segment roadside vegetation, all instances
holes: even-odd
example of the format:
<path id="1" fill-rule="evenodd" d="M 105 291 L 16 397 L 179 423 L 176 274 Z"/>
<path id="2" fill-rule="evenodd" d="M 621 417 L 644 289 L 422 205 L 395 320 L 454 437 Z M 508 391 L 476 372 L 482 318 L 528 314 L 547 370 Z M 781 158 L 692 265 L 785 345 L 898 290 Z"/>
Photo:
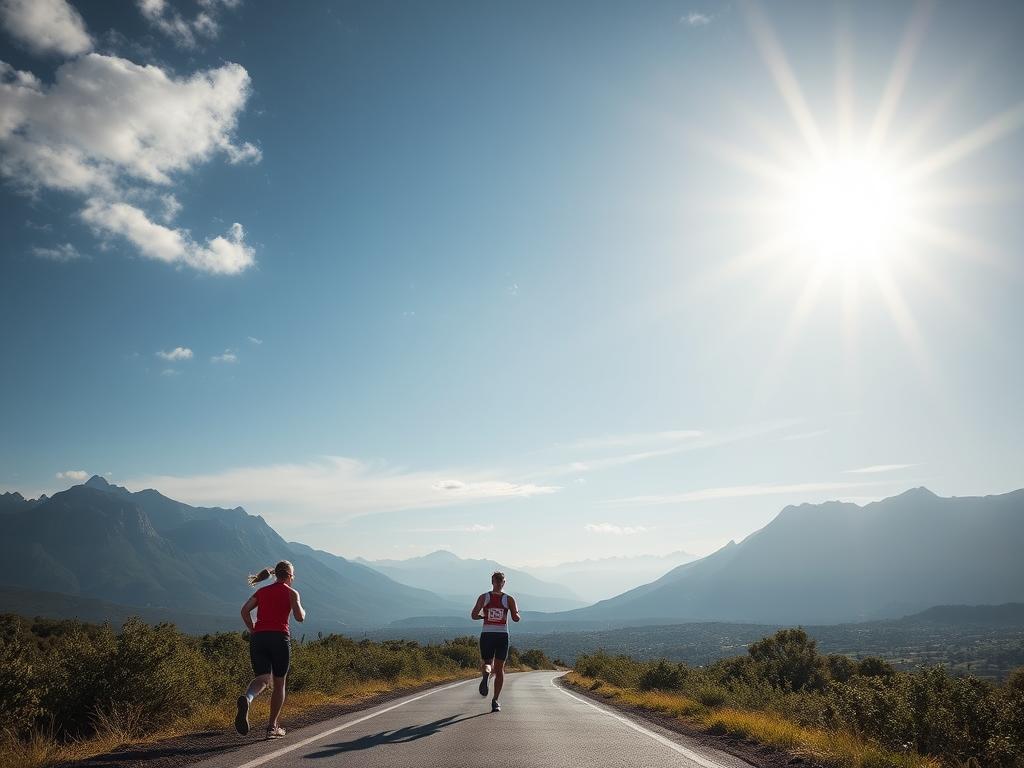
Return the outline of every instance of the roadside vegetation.
<path id="1" fill-rule="evenodd" d="M 0 768 L 37 768 L 106 752 L 125 744 L 150 741 L 203 729 L 232 727 L 235 699 L 252 678 L 246 635 L 230 632 L 195 637 L 184 634 L 170 624 L 148 625 L 132 618 L 117 631 L 107 625 L 0 615 L 0 709 L 4 721 L 0 728 Z M 294 640 L 285 717 L 317 706 L 357 702 L 392 690 L 476 675 L 479 663 L 478 639 L 471 636 L 425 646 L 412 641 L 356 641 L 337 634 L 310 640 Z M 554 668 L 542 651 L 511 649 L 508 669 Z M 267 718 L 269 695 L 255 701 L 252 722 Z"/>
<path id="2" fill-rule="evenodd" d="M 614 656 L 601 652 L 579 656 L 566 681 L 621 705 L 632 706 L 681 719 L 684 723 L 712 733 L 754 740 L 824 764 L 852 768 L 919 768 L 945 766 L 964 768 L 1024 766 L 1024 668 L 1016 669 L 1002 685 L 970 676 L 954 676 L 941 666 L 923 667 L 912 672 L 900 672 L 881 659 L 870 657 L 857 661 L 841 655 L 822 655 L 803 629 L 783 629 L 750 645 L 747 655 L 727 658 L 701 668 L 665 661 L 640 661 L 626 655 Z"/>

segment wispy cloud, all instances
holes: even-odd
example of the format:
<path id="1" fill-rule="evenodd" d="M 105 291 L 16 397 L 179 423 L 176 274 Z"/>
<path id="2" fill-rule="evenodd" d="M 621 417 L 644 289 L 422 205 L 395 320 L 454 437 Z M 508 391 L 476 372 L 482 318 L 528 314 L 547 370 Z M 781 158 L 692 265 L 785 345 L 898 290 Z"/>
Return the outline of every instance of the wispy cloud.
<path id="1" fill-rule="evenodd" d="M 192 359 L 194 355 L 190 348 L 178 346 L 171 350 L 167 351 L 161 350 L 156 353 L 157 357 L 167 361 L 173 362 Z"/>
<path id="2" fill-rule="evenodd" d="M 380 463 L 370 463 L 351 458 L 330 456 L 306 463 L 240 467 L 219 472 L 193 475 L 149 475 L 124 480 L 131 489 L 156 488 L 174 498 L 191 503 L 228 506 L 241 505 L 271 517 L 277 523 L 301 524 L 335 522 L 373 513 L 463 505 L 512 498 L 525 498 L 559 492 L 560 486 L 503 480 L 497 471 L 410 471 Z"/>
<path id="3" fill-rule="evenodd" d="M 883 473 L 921 466 L 921 463 L 911 463 L 909 464 L 897 464 L 875 465 L 868 466 L 855 469 L 843 470 L 847 474 L 870 474 Z"/>
<path id="4" fill-rule="evenodd" d="M 538 477 L 556 477 L 564 475 L 598 471 L 684 452 L 728 444 L 758 437 L 780 429 L 788 428 L 799 422 L 795 420 L 782 420 L 751 425 L 720 432 L 711 432 L 703 430 L 676 430 L 645 433 L 633 433 L 585 439 L 562 445 L 556 445 L 550 450 L 562 453 L 579 454 L 584 453 L 599 454 L 552 466 L 533 474 Z M 625 453 L 610 451 L 616 448 L 639 448 Z"/>
<path id="5" fill-rule="evenodd" d="M 797 441 L 811 439 L 822 436 L 829 433 L 829 429 L 822 429 L 805 432 L 784 436 L 779 439 L 782 441 Z"/>
<path id="6" fill-rule="evenodd" d="M 165 0 L 136 0 L 140 11 L 149 23 L 172 40 L 178 46 L 184 48 L 192 48 L 197 45 L 198 39 L 203 38 L 210 40 L 217 38 L 220 33 L 219 15 L 222 8 L 236 8 L 242 0 L 199 0 L 200 9 L 194 17 L 186 18 Z"/>
<path id="7" fill-rule="evenodd" d="M 249 342 L 255 345 L 261 345 L 263 344 L 263 340 L 252 336 L 247 336 Z"/>
<path id="8" fill-rule="evenodd" d="M 599 534 L 618 535 L 616 536 L 627 535 L 632 535 L 647 532 L 649 529 L 643 526 L 621 526 L 609 523 L 600 523 L 596 524 L 585 524 L 584 529 L 589 532 Z"/>
<path id="9" fill-rule="evenodd" d="M 704 432 L 697 430 L 669 430 L 643 433 L 632 433 L 581 439 L 562 446 L 568 450 L 581 451 L 594 450 L 613 447 L 624 447 L 662 443 L 672 443 L 694 439 L 702 436 Z"/>
<path id="10" fill-rule="evenodd" d="M 493 532 L 496 527 L 492 524 L 473 524 L 471 525 L 443 527 L 406 529 L 406 532 L 413 533 L 486 533 Z"/>
<path id="11" fill-rule="evenodd" d="M 602 504 L 629 506 L 650 506 L 735 498 L 775 495 L 817 493 L 837 491 L 860 487 L 870 484 L 859 482 L 809 482 L 792 484 L 756 484 L 709 488 L 674 494 L 651 495 L 635 496 L 605 500 Z"/>
<path id="12" fill-rule="evenodd" d="M 228 349 L 221 354 L 217 355 L 211 357 L 211 362 L 216 363 L 233 364 L 238 362 L 238 356 L 232 350 Z"/>
<path id="13" fill-rule="evenodd" d="M 712 17 L 702 13 L 696 12 L 691 12 L 680 17 L 680 22 L 691 27 L 698 27 L 707 25 L 711 23 Z"/>
<path id="14" fill-rule="evenodd" d="M 56 479 L 78 483 L 84 482 L 89 479 L 90 475 L 86 470 L 68 470 L 56 473 Z"/>
<path id="15" fill-rule="evenodd" d="M 46 260 L 58 262 L 68 262 L 77 260 L 82 258 L 82 256 L 71 242 L 51 248 L 41 247 L 35 247 L 31 250 L 36 257 Z"/>

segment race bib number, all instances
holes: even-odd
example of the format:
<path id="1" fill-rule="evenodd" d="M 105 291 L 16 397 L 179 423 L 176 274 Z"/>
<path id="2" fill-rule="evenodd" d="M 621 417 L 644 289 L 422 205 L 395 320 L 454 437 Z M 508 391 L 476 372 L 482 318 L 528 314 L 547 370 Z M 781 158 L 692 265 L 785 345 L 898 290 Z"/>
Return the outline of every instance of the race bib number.
<path id="1" fill-rule="evenodd" d="M 487 615 L 487 620 L 493 622 L 499 622 L 503 621 L 505 609 L 501 608 L 488 608 Z"/>

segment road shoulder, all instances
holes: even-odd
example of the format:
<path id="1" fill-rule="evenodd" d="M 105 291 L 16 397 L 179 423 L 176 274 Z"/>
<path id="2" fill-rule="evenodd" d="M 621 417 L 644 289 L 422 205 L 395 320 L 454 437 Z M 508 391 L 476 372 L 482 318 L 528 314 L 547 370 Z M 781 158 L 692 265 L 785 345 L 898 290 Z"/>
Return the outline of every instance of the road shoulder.
<path id="1" fill-rule="evenodd" d="M 750 739 L 743 739 L 725 734 L 718 734 L 697 728 L 676 717 L 659 713 L 603 696 L 585 687 L 571 684 L 562 675 L 554 679 L 553 683 L 576 695 L 604 706 L 643 725 L 654 725 L 661 729 L 684 737 L 698 747 L 720 751 L 737 758 L 757 768 L 828 768 L 803 757 L 786 752 Z"/>
<path id="2" fill-rule="evenodd" d="M 111 752 L 83 760 L 61 763 L 53 768 L 142 768 L 144 763 L 145 768 L 184 768 L 218 756 L 228 754 L 262 740 L 262 729 L 254 728 L 248 736 L 240 736 L 229 728 L 197 732 L 149 743 L 126 745 Z M 303 728 L 341 716 L 370 709 L 395 700 L 450 684 L 462 678 L 454 678 L 449 680 L 425 683 L 417 686 L 403 687 L 350 703 L 330 704 L 312 708 L 289 716 L 286 703 L 282 721 L 291 733 Z"/>

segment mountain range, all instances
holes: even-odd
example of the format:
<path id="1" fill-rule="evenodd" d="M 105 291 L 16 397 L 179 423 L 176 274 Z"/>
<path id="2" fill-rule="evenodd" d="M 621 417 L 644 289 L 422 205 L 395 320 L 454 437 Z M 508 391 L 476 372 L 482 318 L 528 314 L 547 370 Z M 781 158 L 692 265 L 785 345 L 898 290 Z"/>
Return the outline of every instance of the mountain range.
<path id="1" fill-rule="evenodd" d="M 260 517 L 247 514 L 240 506 L 234 509 L 191 507 L 150 489 L 133 493 L 96 475 L 87 482 L 33 503 L 9 498 L 4 521 L 5 535 L 0 542 L 0 557 L 6 566 L 0 574 L 0 585 L 104 600 L 120 605 L 199 614 L 236 616 L 249 591 L 246 575 L 285 557 L 293 562 L 304 603 L 319 629 L 338 631 L 384 624 L 401 616 L 452 612 L 456 607 L 430 592 L 399 584 L 366 566 L 308 548 L 290 546 Z"/>
<path id="2" fill-rule="evenodd" d="M 839 502 L 785 507 L 766 527 L 703 558 L 672 567 L 671 558 L 688 559 L 682 552 L 661 560 L 667 571 L 646 583 L 589 606 L 566 585 L 487 559 L 464 559 L 445 551 L 403 561 L 357 562 L 295 542 L 288 543 L 262 519 L 240 508 L 194 507 L 169 498 L 152 489 L 133 492 L 95 476 L 85 483 L 34 501 L 12 492 L 0 495 L 5 535 L 0 540 L 0 610 L 30 611 L 34 604 L 44 615 L 119 616 L 135 611 L 149 618 L 171 620 L 198 631 L 239 623 L 238 608 L 250 593 L 245 576 L 284 557 L 295 563 L 298 586 L 311 618 L 303 630 L 350 632 L 378 627 L 444 627 L 472 632 L 467 611 L 493 570 L 503 570 L 524 611 L 524 631 L 547 631 L 711 621 L 768 624 L 831 624 L 898 617 L 935 606 L 1024 602 L 1024 561 L 1018 553 L 1024 537 L 1024 490 L 996 496 L 940 498 L 923 487 L 865 506 Z M 637 572 L 660 561 L 651 557 L 651 563 L 587 561 L 537 573 Z"/>
<path id="3" fill-rule="evenodd" d="M 1024 490 L 996 496 L 940 498 L 926 488 L 918 488 L 862 507 L 851 503 L 832 502 L 785 507 L 768 525 L 738 543 L 732 542 L 705 558 L 675 568 L 653 582 L 583 609 L 551 615 L 545 619 L 558 622 L 596 621 L 620 624 L 719 621 L 785 624 L 829 624 L 896 617 L 944 604 L 994 604 L 1024 601 L 1024 559 L 1020 556 L 1024 535 Z"/>

